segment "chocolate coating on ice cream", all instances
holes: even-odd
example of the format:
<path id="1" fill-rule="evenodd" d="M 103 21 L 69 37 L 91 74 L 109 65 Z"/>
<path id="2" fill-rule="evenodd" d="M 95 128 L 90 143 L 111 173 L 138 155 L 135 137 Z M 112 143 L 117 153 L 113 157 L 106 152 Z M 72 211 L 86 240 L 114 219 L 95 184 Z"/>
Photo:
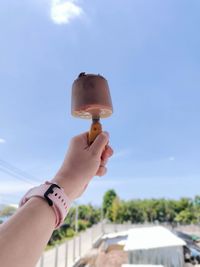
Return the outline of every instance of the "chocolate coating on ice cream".
<path id="1" fill-rule="evenodd" d="M 88 119 L 98 117 L 104 118 L 108 117 L 112 114 L 113 108 L 109 88 L 107 81 L 104 77 L 100 75 L 90 74 L 81 73 L 78 78 L 74 82 L 72 88 L 72 92 L 71 111 L 73 116 Z"/>

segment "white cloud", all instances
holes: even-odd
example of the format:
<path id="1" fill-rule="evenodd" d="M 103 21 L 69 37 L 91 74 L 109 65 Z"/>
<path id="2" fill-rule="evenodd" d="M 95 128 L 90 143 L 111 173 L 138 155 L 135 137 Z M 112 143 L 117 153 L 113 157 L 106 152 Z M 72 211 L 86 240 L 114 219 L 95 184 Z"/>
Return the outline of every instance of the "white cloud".
<path id="1" fill-rule="evenodd" d="M 1 138 L 0 139 L 0 144 L 3 144 L 7 141 L 5 139 Z"/>
<path id="2" fill-rule="evenodd" d="M 64 0 L 66 1 L 60 0 L 51 0 L 51 17 L 55 24 L 68 24 L 72 20 L 76 18 L 81 16 L 83 13 L 83 9 L 73 0 Z"/>

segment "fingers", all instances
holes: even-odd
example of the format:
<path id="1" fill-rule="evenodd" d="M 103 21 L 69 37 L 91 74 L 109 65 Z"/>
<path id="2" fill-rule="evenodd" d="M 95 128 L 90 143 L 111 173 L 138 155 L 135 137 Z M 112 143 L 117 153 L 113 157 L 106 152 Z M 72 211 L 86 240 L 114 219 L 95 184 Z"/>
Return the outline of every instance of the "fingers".
<path id="1" fill-rule="evenodd" d="M 102 176 L 106 174 L 107 170 L 108 169 L 104 166 L 100 166 L 96 174 L 98 176 Z"/>
<path id="2" fill-rule="evenodd" d="M 109 139 L 109 134 L 107 132 L 103 132 L 101 133 L 100 133 L 90 147 L 90 150 L 93 155 L 98 157 L 100 158 L 102 154 L 103 150 L 104 152 L 105 147 L 108 143 Z"/>
<path id="3" fill-rule="evenodd" d="M 101 158 L 102 160 L 106 160 L 113 155 L 113 150 L 108 144 L 102 154 Z"/>
<path id="4" fill-rule="evenodd" d="M 108 159 L 104 159 L 106 160 L 101 160 L 100 166 L 106 166 L 106 165 L 108 161 Z"/>
<path id="5" fill-rule="evenodd" d="M 107 172 L 107 168 L 105 167 L 108 161 L 109 157 L 111 157 L 113 154 L 113 149 L 108 145 L 106 145 L 106 149 L 104 146 L 104 150 L 101 156 L 101 162 L 98 170 L 96 174 L 98 176 L 102 176 L 106 174 Z"/>
<path id="6" fill-rule="evenodd" d="M 72 143 L 78 144 L 82 147 L 85 148 L 87 146 L 87 142 L 88 132 L 85 132 L 81 134 L 73 137 L 71 141 L 72 141 Z"/>
<path id="7" fill-rule="evenodd" d="M 102 176 L 106 174 L 107 172 L 107 168 L 105 167 L 108 161 L 108 159 L 104 160 L 101 160 L 101 162 L 98 170 L 96 174 L 98 176 Z"/>

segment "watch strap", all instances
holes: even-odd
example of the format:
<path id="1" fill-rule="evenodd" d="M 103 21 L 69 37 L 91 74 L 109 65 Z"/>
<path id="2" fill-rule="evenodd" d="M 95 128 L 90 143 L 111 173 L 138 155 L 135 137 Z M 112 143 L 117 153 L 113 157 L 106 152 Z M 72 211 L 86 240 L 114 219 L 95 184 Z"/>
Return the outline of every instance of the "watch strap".
<path id="1" fill-rule="evenodd" d="M 23 206 L 30 198 L 35 197 L 39 197 L 45 199 L 48 203 L 53 209 L 56 217 L 55 228 L 59 228 L 60 226 L 63 222 L 65 218 L 70 207 L 71 203 L 70 199 L 67 197 L 64 191 L 60 186 L 55 183 L 47 182 L 44 183 L 46 184 L 42 184 L 29 190 L 22 199 L 19 205 L 19 206 Z"/>

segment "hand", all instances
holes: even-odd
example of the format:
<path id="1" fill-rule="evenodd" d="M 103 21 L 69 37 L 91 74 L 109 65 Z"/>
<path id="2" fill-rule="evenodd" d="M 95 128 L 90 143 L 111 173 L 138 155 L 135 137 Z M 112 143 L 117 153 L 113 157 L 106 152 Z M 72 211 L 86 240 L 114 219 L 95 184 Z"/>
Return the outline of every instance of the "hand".
<path id="1" fill-rule="evenodd" d="M 83 193 L 91 179 L 96 175 L 101 176 L 105 175 L 106 171 L 107 171 L 106 166 L 108 159 L 112 156 L 113 152 L 112 148 L 108 144 L 109 140 L 109 136 L 107 132 L 103 132 L 99 134 L 91 146 L 88 145 L 87 133 L 82 134 L 74 137 L 71 141 L 68 151 L 66 155 L 63 163 L 60 169 L 52 181 L 57 182 L 60 186 L 64 188 L 65 192 L 70 199 L 73 200 L 78 197 Z"/>

